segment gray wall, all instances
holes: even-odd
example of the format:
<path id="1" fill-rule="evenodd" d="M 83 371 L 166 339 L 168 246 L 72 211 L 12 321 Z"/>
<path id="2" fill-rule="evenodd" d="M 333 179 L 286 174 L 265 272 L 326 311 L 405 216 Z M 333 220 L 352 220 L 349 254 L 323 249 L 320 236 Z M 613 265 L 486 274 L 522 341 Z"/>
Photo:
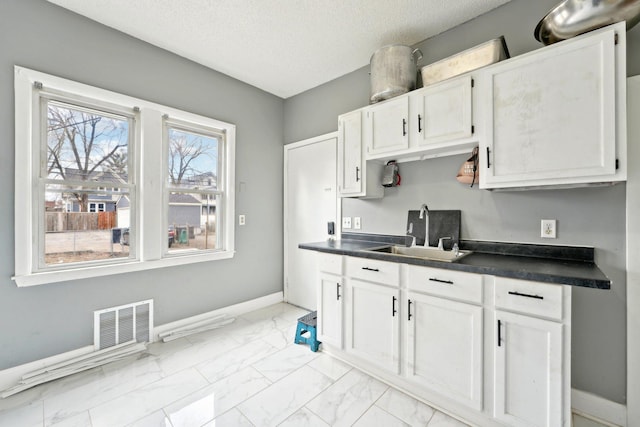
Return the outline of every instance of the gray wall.
<path id="1" fill-rule="evenodd" d="M 426 202 L 431 209 L 462 209 L 462 237 L 472 239 L 595 246 L 598 265 L 614 283 L 610 291 L 574 288 L 573 307 L 572 386 L 621 403 L 626 401 L 626 366 L 625 184 L 603 188 L 514 192 L 491 192 L 469 188 L 454 181 L 456 172 L 467 155 L 401 164 L 402 186 L 385 190 L 385 198 L 378 200 L 343 199 L 343 216 L 361 216 L 363 232 L 403 234 L 406 226 L 406 212 Z M 428 64 L 498 36 L 504 35 L 512 57 L 543 46 L 533 38 L 533 30 L 541 17 L 557 4 L 557 0 L 532 1 L 515 0 L 465 24 L 418 44 L 424 54 L 423 64 Z M 337 130 L 337 115 L 368 105 L 369 93 L 368 66 L 285 101 L 285 141 L 288 143 Z M 640 34 L 639 26 L 628 32 L 628 74 L 632 75 L 640 73 Z M 551 241 L 539 237 L 540 221 L 543 217 L 558 219 L 558 239 Z"/>
<path id="2" fill-rule="evenodd" d="M 240 82 L 113 30 L 41 0 L 1 0 L 0 5 L 0 135 L 0 216 L 4 225 L 0 244 L 0 370 L 56 354 L 93 344 L 93 310 L 151 298 L 155 300 L 155 320 L 158 325 L 280 291 L 283 280 L 282 264 L 283 100 Z M 237 126 L 236 180 L 243 190 L 236 193 L 236 211 L 247 215 L 247 226 L 236 228 L 236 256 L 228 260 L 24 288 L 18 288 L 10 278 L 14 272 L 14 117 L 13 66 L 18 65 L 233 123 Z"/>

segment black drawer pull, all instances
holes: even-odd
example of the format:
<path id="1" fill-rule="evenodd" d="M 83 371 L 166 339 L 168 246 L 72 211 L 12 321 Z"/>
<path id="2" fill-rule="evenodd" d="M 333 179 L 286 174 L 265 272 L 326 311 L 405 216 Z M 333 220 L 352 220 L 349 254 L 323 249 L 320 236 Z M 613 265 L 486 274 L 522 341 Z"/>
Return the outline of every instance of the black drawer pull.
<path id="1" fill-rule="evenodd" d="M 377 269 L 366 267 L 362 267 L 363 271 L 364 270 L 375 272 L 379 272 L 379 269 Z"/>
<path id="2" fill-rule="evenodd" d="M 499 348 L 501 345 L 501 320 L 498 319 L 497 324 L 497 344 Z"/>
<path id="3" fill-rule="evenodd" d="M 441 283 L 450 284 L 454 284 L 454 282 L 453 281 L 445 280 L 434 278 L 429 278 L 429 282 L 430 281 Z"/>
<path id="4" fill-rule="evenodd" d="M 487 163 L 487 168 L 490 168 L 491 165 L 489 155 L 490 157 L 490 148 L 488 147 L 486 147 Z"/>
<path id="5" fill-rule="evenodd" d="M 403 121 L 403 125 L 402 134 L 404 136 L 406 136 L 407 132 L 406 131 L 406 127 L 407 123 L 406 119 L 403 118 L 402 123 Z"/>
<path id="6" fill-rule="evenodd" d="M 337 300 L 340 300 L 341 295 L 340 294 L 340 289 L 341 285 L 338 283 L 336 283 L 336 294 Z"/>
<path id="7" fill-rule="evenodd" d="M 395 317 L 396 312 L 397 314 L 396 306 L 396 302 L 397 298 L 394 296 L 392 296 L 392 317 Z"/>
<path id="8" fill-rule="evenodd" d="M 412 317 L 411 310 L 411 305 L 412 303 L 410 299 L 408 301 L 408 321 L 410 321 Z"/>
<path id="9" fill-rule="evenodd" d="M 544 298 L 543 296 L 527 294 L 522 293 L 515 291 L 509 291 L 508 293 L 511 295 L 519 296 L 537 299 L 543 300 Z"/>

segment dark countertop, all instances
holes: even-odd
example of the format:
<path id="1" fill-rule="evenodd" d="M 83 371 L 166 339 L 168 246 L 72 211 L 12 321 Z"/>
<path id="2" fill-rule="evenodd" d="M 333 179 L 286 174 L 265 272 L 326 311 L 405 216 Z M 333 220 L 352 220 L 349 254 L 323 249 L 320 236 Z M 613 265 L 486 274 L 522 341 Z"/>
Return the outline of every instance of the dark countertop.
<path id="1" fill-rule="evenodd" d="M 329 240 L 321 242 L 299 244 L 300 248 L 322 252 L 446 269 L 548 283 L 604 289 L 610 289 L 611 282 L 597 266 L 594 261 L 594 249 L 587 247 L 564 246 L 506 243 L 465 240 L 460 240 L 460 249 L 474 252 L 453 263 L 436 261 L 381 252 L 366 251 L 376 247 L 394 244 L 404 244 L 406 237 L 368 234 L 344 233 L 341 240 Z"/>

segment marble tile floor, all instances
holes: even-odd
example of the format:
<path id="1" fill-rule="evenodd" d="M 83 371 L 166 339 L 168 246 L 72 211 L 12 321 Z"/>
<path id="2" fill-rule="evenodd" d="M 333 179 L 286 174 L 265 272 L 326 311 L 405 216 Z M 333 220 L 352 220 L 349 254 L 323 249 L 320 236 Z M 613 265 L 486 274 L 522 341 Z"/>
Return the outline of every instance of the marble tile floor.
<path id="1" fill-rule="evenodd" d="M 167 343 L 152 343 L 144 354 L 45 384 L 4 399 L 0 399 L 0 427 L 107 427 L 130 426 L 147 427 L 306 426 L 345 426 L 384 427 L 405 426 L 454 427 L 466 425 L 321 352 L 312 353 L 307 346 L 293 344 L 296 322 L 307 311 L 282 303 L 239 316 L 234 323 L 220 329 L 186 337 Z M 599 427 L 590 420 L 573 418 L 575 427 Z"/>

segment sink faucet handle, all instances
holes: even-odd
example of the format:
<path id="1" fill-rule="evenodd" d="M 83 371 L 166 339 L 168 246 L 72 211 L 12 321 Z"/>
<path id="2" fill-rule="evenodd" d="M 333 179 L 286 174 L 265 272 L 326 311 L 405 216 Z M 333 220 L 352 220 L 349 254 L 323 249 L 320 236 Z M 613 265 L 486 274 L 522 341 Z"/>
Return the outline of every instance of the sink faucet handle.
<path id="1" fill-rule="evenodd" d="M 453 239 L 449 236 L 450 237 L 443 237 L 439 238 L 438 243 L 438 249 L 440 250 L 444 250 L 444 246 L 443 245 L 444 240 L 449 240 Z"/>

